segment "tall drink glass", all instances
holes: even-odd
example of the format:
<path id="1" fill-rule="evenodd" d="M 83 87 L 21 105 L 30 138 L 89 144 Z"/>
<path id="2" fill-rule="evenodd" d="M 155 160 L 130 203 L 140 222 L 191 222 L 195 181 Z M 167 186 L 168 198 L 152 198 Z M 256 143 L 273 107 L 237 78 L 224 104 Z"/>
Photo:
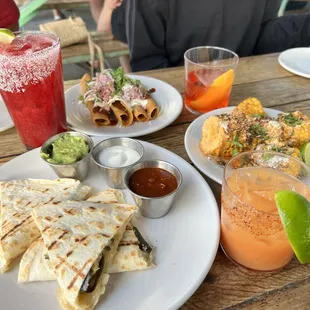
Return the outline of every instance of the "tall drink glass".
<path id="1" fill-rule="evenodd" d="M 292 190 L 310 199 L 310 167 L 296 159 L 284 154 L 272 152 L 253 151 L 240 154 L 231 159 L 225 168 L 222 189 L 221 228 L 221 245 L 226 255 L 234 262 L 250 269 L 265 271 L 271 271 L 279 269 L 286 265 L 293 256 L 293 252 L 281 222 L 277 209 L 274 196 L 277 190 Z"/>
<path id="2" fill-rule="evenodd" d="M 191 112 L 195 114 L 205 113 L 215 109 L 226 107 L 229 105 L 228 104 L 236 69 L 239 59 L 238 55 L 230 50 L 218 47 L 207 46 L 203 47 L 197 47 L 187 50 L 184 55 L 185 65 L 185 92 L 184 96 L 186 108 Z"/>
<path id="3" fill-rule="evenodd" d="M 56 134 L 67 130 L 64 96 L 60 42 L 58 38 L 52 34 L 41 32 L 21 32 L 16 34 L 16 38 L 8 45 L 0 44 L 0 93 L 4 101 L 23 143 L 27 149 L 31 149 L 41 146 L 47 139 Z"/>

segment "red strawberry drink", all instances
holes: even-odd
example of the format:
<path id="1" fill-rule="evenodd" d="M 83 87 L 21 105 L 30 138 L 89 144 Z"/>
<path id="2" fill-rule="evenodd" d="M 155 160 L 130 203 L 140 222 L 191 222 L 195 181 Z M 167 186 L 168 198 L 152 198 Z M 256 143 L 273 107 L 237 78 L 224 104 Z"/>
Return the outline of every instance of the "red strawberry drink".
<path id="1" fill-rule="evenodd" d="M 64 97 L 61 54 L 59 38 L 51 34 L 38 32 L 26 32 L 19 33 L 11 43 L 7 45 L 0 43 L 0 93 L 7 107 L 22 141 L 28 150 L 41 146 L 47 139 L 56 134 L 67 130 Z"/>

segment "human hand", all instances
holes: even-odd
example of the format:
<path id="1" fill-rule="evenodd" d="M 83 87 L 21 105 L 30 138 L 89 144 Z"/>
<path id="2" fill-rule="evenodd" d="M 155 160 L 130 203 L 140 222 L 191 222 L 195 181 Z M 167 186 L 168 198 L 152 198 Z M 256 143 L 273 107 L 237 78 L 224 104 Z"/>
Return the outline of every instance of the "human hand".
<path id="1" fill-rule="evenodd" d="M 123 0 L 105 0 L 104 3 L 105 6 L 110 9 L 113 10 L 118 7 L 122 5 Z"/>

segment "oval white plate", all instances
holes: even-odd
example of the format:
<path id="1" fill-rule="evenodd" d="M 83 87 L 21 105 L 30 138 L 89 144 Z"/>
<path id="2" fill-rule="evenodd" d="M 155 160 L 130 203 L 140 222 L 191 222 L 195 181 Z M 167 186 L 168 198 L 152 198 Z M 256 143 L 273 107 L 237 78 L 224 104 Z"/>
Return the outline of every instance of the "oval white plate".
<path id="1" fill-rule="evenodd" d="M 292 48 L 294 49 L 290 49 L 283 52 L 279 55 L 278 60 L 281 66 L 285 69 L 297 75 L 299 75 L 303 77 L 310 78 L 310 48 Z"/>
<path id="2" fill-rule="evenodd" d="M 0 95 L 0 132 L 4 131 L 13 127 L 14 127 L 13 121 L 12 120 L 2 99 Z"/>
<path id="3" fill-rule="evenodd" d="M 119 137 L 137 137 L 155 132 L 171 124 L 180 114 L 183 108 L 183 100 L 179 92 L 170 85 L 160 80 L 149 77 L 134 75 L 128 75 L 132 78 L 139 79 L 144 86 L 148 89 L 155 88 L 156 90 L 152 95 L 153 98 L 159 106 L 160 112 L 158 118 L 150 122 L 138 123 L 136 122 L 132 125 L 128 127 L 117 127 L 113 126 L 109 127 L 96 127 L 91 120 L 89 110 L 83 105 L 78 103 L 78 98 L 81 93 L 80 85 L 76 85 L 72 87 L 65 92 L 65 97 L 67 117 L 68 126 L 74 130 L 79 131 L 92 136 Z"/>
<path id="4" fill-rule="evenodd" d="M 205 157 L 200 150 L 199 145 L 201 138 L 201 131 L 203 124 L 205 120 L 213 115 L 225 114 L 230 114 L 235 107 L 228 107 L 215 110 L 202 115 L 192 122 L 188 128 L 185 135 L 184 142 L 186 151 L 189 157 L 194 164 L 200 171 L 213 180 L 219 184 L 222 184 L 222 180 L 224 167 L 218 164 L 213 160 Z M 281 111 L 273 109 L 267 108 L 263 108 L 269 117 L 276 117 Z"/>
<path id="5" fill-rule="evenodd" d="M 157 266 L 147 271 L 129 272 L 115 275 L 111 275 L 105 295 L 101 297 L 96 309 L 101 310 L 160 310 L 168 310 L 178 309 L 198 288 L 210 269 L 218 249 L 220 230 L 218 207 L 212 192 L 203 177 L 186 161 L 169 151 L 149 143 L 141 142 L 145 149 L 144 159 L 160 159 L 168 161 L 176 165 L 180 170 L 183 176 L 183 183 L 175 198 L 171 211 L 164 217 L 160 219 L 147 219 L 139 215 L 134 221 L 141 232 L 154 248 L 154 255 Z M 56 296 L 56 282 L 48 282 L 30 283 L 21 285 L 17 284 L 18 263 L 10 272 L 0 276 L 1 309 L 14 310 L 27 310 L 38 309 L 51 310 L 60 309 Z M 32 178 L 56 178 L 55 174 L 39 156 L 39 148 L 22 155 L 0 167 L 0 180 Z M 107 188 L 104 180 L 96 166 L 92 163 L 90 174 L 84 182 L 99 191 Z M 132 202 L 132 199 L 127 191 L 124 191 L 128 202 Z M 95 143 L 101 141 L 97 137 Z"/>

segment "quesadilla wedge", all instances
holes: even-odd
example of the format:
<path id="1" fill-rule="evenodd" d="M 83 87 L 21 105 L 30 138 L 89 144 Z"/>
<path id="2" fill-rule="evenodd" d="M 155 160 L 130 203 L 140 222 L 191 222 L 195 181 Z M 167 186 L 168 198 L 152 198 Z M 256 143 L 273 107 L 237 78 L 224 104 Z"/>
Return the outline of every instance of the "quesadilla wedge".
<path id="1" fill-rule="evenodd" d="M 79 181 L 71 179 L 63 179 L 47 180 L 33 179 L 9 181 L 1 183 L 0 188 L 1 206 L 0 229 L 0 273 L 7 271 L 12 260 L 13 260 L 27 249 L 31 244 L 35 240 L 41 235 L 31 216 L 31 211 L 41 204 L 50 204 L 69 199 L 80 200 L 85 199 L 91 191 L 90 187 L 82 185 Z"/>
<path id="2" fill-rule="evenodd" d="M 124 233 L 123 237 L 120 242 L 116 253 L 112 263 L 107 267 L 107 273 L 116 273 L 143 270 L 155 267 L 152 255 L 152 249 L 143 238 L 138 230 L 130 224 L 128 224 Z M 51 281 L 56 280 L 56 276 L 51 268 L 47 249 L 41 237 L 40 239 L 35 240 L 24 254 L 20 263 L 18 279 L 18 283 L 22 283 L 40 281 Z"/>
<path id="3" fill-rule="evenodd" d="M 40 231 L 49 256 L 49 265 L 56 277 L 59 287 L 57 294 L 61 307 L 68 310 L 77 309 L 81 310 L 92 309 L 98 302 L 100 295 L 104 293 L 109 277 L 107 273 L 107 266 L 112 262 L 118 246 L 126 227 L 130 220 L 133 212 L 137 210 L 136 206 L 121 204 L 102 204 L 94 202 L 80 201 L 81 202 L 67 201 L 56 204 L 39 206 L 32 213 L 34 219 Z"/>
<path id="4" fill-rule="evenodd" d="M 125 271 L 132 271 L 148 269 L 155 266 L 153 262 L 152 253 L 152 249 L 146 242 L 136 228 L 133 229 L 132 225 L 128 224 L 125 231 L 112 264 L 108 266 L 108 273 L 117 273 Z M 41 237 L 38 240 L 34 241 L 24 254 L 21 260 L 19 269 L 18 282 L 21 283 L 39 281 L 47 281 L 56 280 L 56 277 L 49 265 L 49 257 L 44 243 Z M 124 198 L 121 191 L 112 189 L 109 189 L 91 196 L 87 201 L 91 201 L 105 203 L 124 203 Z"/>

